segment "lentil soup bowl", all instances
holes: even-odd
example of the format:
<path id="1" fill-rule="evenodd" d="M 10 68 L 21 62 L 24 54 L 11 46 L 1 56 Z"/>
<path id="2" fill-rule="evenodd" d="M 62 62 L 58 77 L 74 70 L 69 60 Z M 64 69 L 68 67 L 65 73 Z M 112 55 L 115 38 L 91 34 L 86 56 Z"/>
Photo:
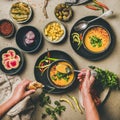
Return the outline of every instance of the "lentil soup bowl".
<path id="1" fill-rule="evenodd" d="M 111 39 L 110 34 L 106 28 L 100 25 L 94 25 L 89 27 L 85 30 L 85 31 L 83 35 L 83 45 L 86 50 L 94 54 L 102 53 L 106 51 L 109 47 L 111 42 Z"/>

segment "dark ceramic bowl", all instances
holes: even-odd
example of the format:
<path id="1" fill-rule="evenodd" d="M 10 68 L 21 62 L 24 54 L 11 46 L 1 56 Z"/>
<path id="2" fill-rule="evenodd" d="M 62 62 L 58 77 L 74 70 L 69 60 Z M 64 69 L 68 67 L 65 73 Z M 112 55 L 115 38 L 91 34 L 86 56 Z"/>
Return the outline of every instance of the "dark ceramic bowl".
<path id="1" fill-rule="evenodd" d="M 42 35 L 35 27 L 31 26 L 23 26 L 25 27 L 21 27 L 16 34 L 16 42 L 20 49 L 21 48 L 24 52 L 31 53 L 35 52 L 40 49 L 43 37 L 42 36 Z M 32 31 L 35 36 L 34 38 L 34 42 L 31 44 L 26 44 L 25 40 L 26 38 L 26 34 L 31 31 Z"/>
<path id="2" fill-rule="evenodd" d="M 83 45 L 86 50 L 94 54 L 97 54 L 105 52 L 110 47 L 111 41 L 111 36 L 108 30 L 104 27 L 100 25 L 93 25 L 89 27 L 84 31 L 83 36 Z M 106 41 L 105 38 L 108 38 Z M 89 43 L 89 45 L 86 45 L 87 42 L 87 44 Z M 88 38 L 87 40 L 86 42 L 86 38 Z M 92 32 L 90 31 L 93 30 Z M 89 35 L 87 34 L 90 33 Z M 99 36 L 98 34 L 99 32 Z M 90 47 L 91 45 L 91 49 Z M 89 41 L 88 40 L 89 38 Z"/>
<path id="3" fill-rule="evenodd" d="M 13 36 L 15 32 L 15 27 L 12 21 L 11 21 L 7 19 L 3 19 L 1 20 L 0 21 L 0 35 L 6 38 L 9 38 Z"/>
<path id="4" fill-rule="evenodd" d="M 22 71 L 24 66 L 25 61 L 24 58 L 23 54 L 17 49 L 12 47 L 8 47 L 3 49 L 0 51 L 0 69 L 5 73 L 9 75 L 14 75 Z M 17 63 L 16 65 L 16 61 L 17 59 Z"/>
<path id="5" fill-rule="evenodd" d="M 59 85 L 54 82 L 53 83 L 53 79 L 51 75 L 50 74 L 51 70 L 54 70 L 52 68 L 54 67 L 58 64 L 62 62 L 64 62 L 71 66 L 72 69 L 74 69 L 74 66 L 68 61 L 63 59 L 59 59 L 61 60 L 58 60 L 52 63 L 49 67 L 47 71 L 47 76 L 48 80 L 52 86 L 54 86 L 56 88 L 60 89 L 64 89 L 68 88 L 72 86 L 76 79 L 76 75 L 75 75 L 74 71 L 67 75 L 72 75 L 71 74 L 73 75 L 72 79 L 73 78 L 68 84 L 67 82 L 65 86 L 65 83 L 64 85 L 60 85 L 59 83 Z M 61 82 L 61 79 L 58 80 Z M 69 78 L 68 81 L 70 80 Z M 56 68 L 54 68 L 54 69 L 55 69 Z M 71 76 L 69 76 L 69 77 L 70 77 Z"/>

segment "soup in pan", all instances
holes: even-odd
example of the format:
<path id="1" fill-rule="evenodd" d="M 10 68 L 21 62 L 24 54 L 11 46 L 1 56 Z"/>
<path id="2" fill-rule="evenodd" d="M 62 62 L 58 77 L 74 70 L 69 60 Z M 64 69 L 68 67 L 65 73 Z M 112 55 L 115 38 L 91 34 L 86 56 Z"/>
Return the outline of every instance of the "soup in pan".
<path id="1" fill-rule="evenodd" d="M 59 61 L 59 62 L 53 65 L 50 69 L 50 74 L 49 72 L 50 76 L 50 79 L 54 85 L 58 86 L 59 87 L 63 87 L 68 86 L 73 82 L 74 78 L 74 72 L 73 71 L 69 72 L 71 73 L 65 73 L 65 68 L 64 70 L 63 66 L 68 66 L 71 70 L 74 68 L 67 62 L 65 61 Z M 62 70 L 58 71 L 56 68 L 58 65 L 60 70 L 61 69 Z M 61 65 L 61 68 L 60 67 Z"/>
<path id="2" fill-rule="evenodd" d="M 92 52 L 96 53 L 100 53 L 104 51 L 109 47 L 111 39 L 110 38 L 109 32 L 104 28 L 100 26 L 96 26 L 92 27 L 86 31 L 84 38 L 84 44 L 87 49 Z"/>

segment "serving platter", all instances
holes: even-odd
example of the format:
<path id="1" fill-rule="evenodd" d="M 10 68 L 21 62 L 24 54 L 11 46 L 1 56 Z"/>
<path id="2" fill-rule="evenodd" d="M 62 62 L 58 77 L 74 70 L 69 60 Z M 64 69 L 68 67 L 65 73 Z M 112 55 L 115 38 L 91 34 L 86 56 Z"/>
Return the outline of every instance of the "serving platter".
<path id="1" fill-rule="evenodd" d="M 97 17 L 98 16 L 88 16 L 86 17 L 85 17 L 77 21 L 73 26 L 70 33 L 70 42 L 73 49 L 77 54 L 89 60 L 95 61 L 100 60 L 108 56 L 112 51 L 115 45 L 115 36 L 113 31 L 111 27 L 108 22 L 101 18 L 95 21 L 90 23 L 86 29 L 80 31 L 76 31 L 74 30 L 74 26 L 75 26 L 81 21 L 86 20 L 84 21 L 89 21 Z M 77 33 L 82 36 L 85 31 L 88 27 L 92 26 L 93 25 L 100 25 L 107 29 L 110 34 L 111 40 L 111 42 L 109 48 L 105 51 L 101 53 L 96 54 L 92 53 L 84 48 L 83 44 L 81 42 L 81 45 L 78 50 L 78 46 L 74 41 L 73 43 L 73 38 L 72 34 L 75 33 Z"/>
<path id="2" fill-rule="evenodd" d="M 35 67 L 39 65 L 40 61 L 44 59 L 45 57 L 46 55 L 47 57 L 48 52 L 49 52 L 51 58 L 64 59 L 68 61 L 73 65 L 76 70 L 77 68 L 77 67 L 73 59 L 66 53 L 62 51 L 56 50 L 51 50 L 51 51 L 46 52 L 41 55 L 40 55 L 35 64 L 34 69 L 34 73 L 35 79 L 39 82 L 40 82 L 45 85 L 44 90 L 49 91 L 53 89 L 54 89 L 54 90 L 50 92 L 56 94 L 57 94 L 66 92 L 71 90 L 75 88 L 77 88 L 75 87 L 79 84 L 78 83 L 77 79 L 75 80 L 73 84 L 69 87 L 64 89 L 55 88 L 55 90 L 54 88 L 50 83 L 47 78 L 47 69 L 42 75 L 41 72 L 38 68 Z M 75 72 L 75 76 L 77 75 Z"/>

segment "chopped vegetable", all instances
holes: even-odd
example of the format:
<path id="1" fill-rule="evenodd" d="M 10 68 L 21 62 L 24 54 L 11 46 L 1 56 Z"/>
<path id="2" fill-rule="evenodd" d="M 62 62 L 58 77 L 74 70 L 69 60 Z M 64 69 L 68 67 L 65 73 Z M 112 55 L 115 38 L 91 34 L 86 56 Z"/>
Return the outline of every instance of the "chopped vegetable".
<path id="1" fill-rule="evenodd" d="M 97 47 L 95 46 L 101 47 L 102 45 L 102 39 L 101 39 L 96 36 L 91 36 L 90 38 L 90 42 L 93 47 Z"/>
<path id="2" fill-rule="evenodd" d="M 57 42 L 58 41 L 64 36 L 65 32 L 65 31 L 62 24 L 58 22 L 52 22 L 50 23 L 46 26 L 44 30 L 44 34 L 48 39 L 49 41 L 54 42 L 52 41 Z"/>
<path id="3" fill-rule="evenodd" d="M 30 18 L 31 14 L 31 9 L 29 5 L 23 2 L 18 2 L 14 4 L 13 4 L 10 11 L 12 18 L 18 22 L 22 22 L 26 21 Z"/>
<path id="4" fill-rule="evenodd" d="M 66 81 L 70 80 L 69 79 L 69 75 L 64 73 L 57 72 L 57 73 L 52 76 L 52 80 L 57 80 L 58 77 L 59 80 L 64 79 Z"/>
<path id="5" fill-rule="evenodd" d="M 72 102 L 65 98 L 61 98 L 60 101 L 60 102 L 64 102 L 68 103 L 71 107 L 73 109 L 75 109 L 73 104 L 72 103 Z"/>
<path id="6" fill-rule="evenodd" d="M 47 70 L 51 63 L 59 59 L 50 57 L 50 52 L 48 51 L 46 56 L 39 62 L 38 66 L 35 67 L 40 70 L 41 74 L 41 77 L 46 70 Z"/>
<path id="7" fill-rule="evenodd" d="M 78 51 L 79 49 L 82 44 L 82 38 L 81 34 L 79 34 L 75 32 L 76 33 L 72 33 L 73 43 L 77 43 L 78 48 L 77 49 Z"/>

